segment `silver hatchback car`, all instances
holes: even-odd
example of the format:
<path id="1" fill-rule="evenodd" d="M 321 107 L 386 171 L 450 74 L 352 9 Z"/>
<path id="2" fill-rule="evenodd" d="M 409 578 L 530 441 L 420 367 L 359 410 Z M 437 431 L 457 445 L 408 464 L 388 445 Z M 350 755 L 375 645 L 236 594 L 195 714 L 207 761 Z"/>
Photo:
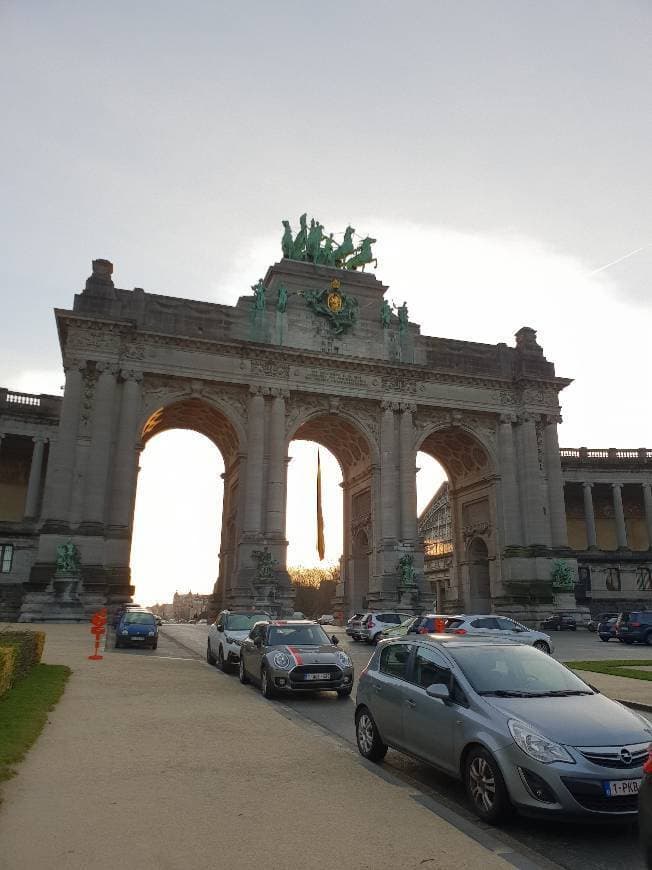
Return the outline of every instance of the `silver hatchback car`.
<path id="1" fill-rule="evenodd" d="M 440 635 L 382 641 L 358 683 L 355 720 L 359 752 L 371 761 L 381 761 L 390 745 L 463 780 L 475 813 L 487 823 L 498 824 L 515 808 L 526 814 L 567 817 L 622 818 L 630 821 L 637 812 L 637 796 L 652 731 L 649 721 L 597 692 L 559 662 L 531 647 L 513 641 Z"/>

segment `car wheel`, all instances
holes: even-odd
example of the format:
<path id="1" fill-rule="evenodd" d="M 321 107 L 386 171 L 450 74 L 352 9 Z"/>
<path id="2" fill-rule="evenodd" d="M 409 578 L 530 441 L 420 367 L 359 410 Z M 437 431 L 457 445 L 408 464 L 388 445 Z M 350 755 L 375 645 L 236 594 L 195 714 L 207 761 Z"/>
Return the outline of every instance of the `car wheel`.
<path id="1" fill-rule="evenodd" d="M 617 638 L 619 642 L 624 643 L 624 639 L 619 637 Z"/>
<path id="2" fill-rule="evenodd" d="M 550 654 L 550 647 L 544 640 L 538 640 L 533 643 L 534 648 L 547 654 Z"/>
<path id="3" fill-rule="evenodd" d="M 218 651 L 217 662 L 217 667 L 226 674 L 230 670 L 229 666 L 225 659 L 222 645 L 220 644 Z"/>
<path id="4" fill-rule="evenodd" d="M 361 708 L 356 717 L 356 736 L 357 744 L 360 754 L 367 759 L 374 762 L 381 761 L 387 753 L 388 747 L 382 740 L 377 729 L 370 712 L 365 708 Z"/>
<path id="5" fill-rule="evenodd" d="M 646 645 L 652 645 L 652 631 L 648 631 L 644 637 L 644 641 Z"/>
<path id="6" fill-rule="evenodd" d="M 350 697 L 350 696 L 352 692 L 352 687 L 347 687 L 349 688 L 341 689 L 337 690 L 337 694 L 339 698 L 345 698 Z"/>
<path id="7" fill-rule="evenodd" d="M 207 640 L 207 653 L 206 657 L 209 665 L 213 666 L 216 664 L 216 660 L 213 654 L 211 649 L 210 640 Z"/>
<path id="8" fill-rule="evenodd" d="M 631 639 L 622 639 L 622 642 L 628 645 L 632 645 L 634 641 Z"/>
<path id="9" fill-rule="evenodd" d="M 382 638 L 382 632 L 377 632 L 374 636 L 372 640 L 373 645 L 377 645 L 378 643 Z"/>
<path id="10" fill-rule="evenodd" d="M 478 747 L 471 750 L 466 760 L 465 767 L 465 783 L 468 796 L 477 815 L 484 821 L 490 824 L 496 824 L 508 817 L 512 809 L 507 790 L 502 775 L 496 762 L 488 751 Z"/>
<path id="11" fill-rule="evenodd" d="M 570 630 L 572 631 L 576 631 L 577 626 L 576 625 L 574 626 L 570 626 Z"/>
<path id="12" fill-rule="evenodd" d="M 239 678 L 241 683 L 245 684 L 249 683 L 249 679 L 247 675 L 242 655 L 241 654 L 239 665 Z"/>
<path id="13" fill-rule="evenodd" d="M 153 642 L 151 648 L 154 650 L 156 650 L 158 645 L 158 641 L 157 640 Z"/>
<path id="14" fill-rule="evenodd" d="M 261 672 L 261 694 L 267 699 L 272 699 L 274 696 L 274 691 L 272 681 L 269 675 L 268 669 L 264 666 Z"/>
<path id="15" fill-rule="evenodd" d="M 610 638 L 600 635 L 600 639 L 604 642 L 608 642 Z"/>

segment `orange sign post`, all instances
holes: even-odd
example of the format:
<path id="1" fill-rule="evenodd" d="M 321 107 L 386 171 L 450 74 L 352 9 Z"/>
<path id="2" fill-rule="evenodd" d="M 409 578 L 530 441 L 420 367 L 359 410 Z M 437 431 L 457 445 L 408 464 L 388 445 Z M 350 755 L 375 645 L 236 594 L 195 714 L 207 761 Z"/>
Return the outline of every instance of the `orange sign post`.
<path id="1" fill-rule="evenodd" d="M 100 660 L 104 657 L 98 653 L 101 636 L 105 634 L 106 630 L 107 614 L 107 608 L 103 608 L 92 615 L 91 620 L 91 632 L 95 637 L 95 646 L 94 653 L 87 658 L 90 660 Z"/>

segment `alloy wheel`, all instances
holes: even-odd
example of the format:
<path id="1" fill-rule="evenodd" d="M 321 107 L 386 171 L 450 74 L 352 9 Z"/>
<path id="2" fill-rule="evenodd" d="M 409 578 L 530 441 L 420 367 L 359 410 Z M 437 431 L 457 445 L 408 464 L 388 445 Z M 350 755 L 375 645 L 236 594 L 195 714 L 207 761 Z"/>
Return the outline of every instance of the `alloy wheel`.
<path id="1" fill-rule="evenodd" d="M 545 653 L 551 653 L 548 644 L 544 641 L 538 639 L 533 645 L 536 649 Z"/>
<path id="2" fill-rule="evenodd" d="M 486 759 L 480 756 L 476 756 L 472 761 L 469 770 L 470 789 L 472 798 L 478 807 L 487 814 L 493 809 L 496 796 L 496 784 L 493 771 Z"/>
<path id="3" fill-rule="evenodd" d="M 358 721 L 357 735 L 360 748 L 365 755 L 370 752 L 372 748 L 374 739 L 374 726 L 370 716 L 366 713 L 362 713 Z"/>

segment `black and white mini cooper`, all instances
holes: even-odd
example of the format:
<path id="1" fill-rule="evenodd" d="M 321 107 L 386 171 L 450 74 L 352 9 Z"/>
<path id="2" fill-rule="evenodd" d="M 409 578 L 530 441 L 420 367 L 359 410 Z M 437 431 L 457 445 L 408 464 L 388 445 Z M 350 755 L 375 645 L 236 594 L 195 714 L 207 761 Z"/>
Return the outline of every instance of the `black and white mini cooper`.
<path id="1" fill-rule="evenodd" d="M 306 620 L 258 622 L 241 645 L 239 671 L 241 683 L 253 681 L 260 685 L 262 694 L 269 699 L 278 693 L 334 690 L 341 698 L 351 695 L 353 683 L 353 663 L 346 653 L 337 649 L 338 639 L 334 636 L 330 639 L 319 623 Z"/>

